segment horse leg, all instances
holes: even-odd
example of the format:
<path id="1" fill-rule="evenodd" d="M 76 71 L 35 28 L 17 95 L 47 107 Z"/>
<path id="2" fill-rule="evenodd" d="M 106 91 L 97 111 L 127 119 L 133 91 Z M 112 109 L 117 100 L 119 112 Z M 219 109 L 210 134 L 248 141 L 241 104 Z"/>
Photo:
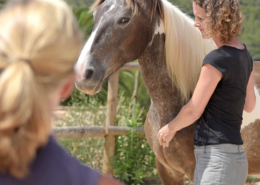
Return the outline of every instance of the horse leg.
<path id="1" fill-rule="evenodd" d="M 181 173 L 175 170 L 171 169 L 171 174 L 156 158 L 156 164 L 158 171 L 159 175 L 163 185 L 184 185 L 184 174 Z"/>
<path id="2" fill-rule="evenodd" d="M 244 150 L 246 155 L 248 159 L 249 174 L 259 174 L 260 172 L 260 155 L 259 157 L 260 149 L 260 119 L 256 120 L 254 122 L 243 128 L 241 132 L 244 143 Z"/>

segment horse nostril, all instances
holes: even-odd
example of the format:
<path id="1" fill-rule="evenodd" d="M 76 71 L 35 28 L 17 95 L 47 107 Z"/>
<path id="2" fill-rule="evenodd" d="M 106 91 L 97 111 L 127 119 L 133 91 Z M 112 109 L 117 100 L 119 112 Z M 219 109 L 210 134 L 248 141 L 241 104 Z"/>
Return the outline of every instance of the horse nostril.
<path id="1" fill-rule="evenodd" d="M 94 74 L 94 69 L 87 69 L 85 73 L 85 79 L 87 80 L 91 80 Z"/>

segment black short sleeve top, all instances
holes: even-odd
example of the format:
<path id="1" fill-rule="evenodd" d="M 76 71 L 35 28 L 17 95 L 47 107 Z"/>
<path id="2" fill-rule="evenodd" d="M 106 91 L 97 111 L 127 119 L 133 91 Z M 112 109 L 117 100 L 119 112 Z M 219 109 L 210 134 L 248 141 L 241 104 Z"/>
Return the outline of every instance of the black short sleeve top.
<path id="1" fill-rule="evenodd" d="M 243 144 L 240 132 L 242 121 L 242 117 L 246 94 L 247 86 L 250 75 L 253 69 L 253 61 L 246 47 L 243 49 L 239 49 L 225 45 L 207 54 L 203 62 L 203 65 L 210 64 L 222 73 L 222 78 L 218 84 L 203 113 L 199 120 L 197 122 L 194 134 L 194 146 L 200 146 L 214 144 L 230 143 L 231 144 Z"/>

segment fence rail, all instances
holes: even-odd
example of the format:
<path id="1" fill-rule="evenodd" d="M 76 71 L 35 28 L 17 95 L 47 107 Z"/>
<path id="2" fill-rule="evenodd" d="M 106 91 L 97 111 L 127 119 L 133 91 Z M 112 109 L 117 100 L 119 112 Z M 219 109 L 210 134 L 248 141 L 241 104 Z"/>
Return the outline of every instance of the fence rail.
<path id="1" fill-rule="evenodd" d="M 59 127 L 53 128 L 53 134 L 58 137 L 61 138 L 85 138 L 100 137 L 104 137 L 107 135 L 128 135 L 129 131 L 132 129 L 134 130 L 132 131 L 143 137 L 145 137 L 144 128 L 142 127 L 133 127 L 113 126 L 109 126 L 107 129 L 107 134 L 106 132 L 106 128 L 102 126 L 91 126 L 77 127 L 73 126 L 75 127 Z"/>

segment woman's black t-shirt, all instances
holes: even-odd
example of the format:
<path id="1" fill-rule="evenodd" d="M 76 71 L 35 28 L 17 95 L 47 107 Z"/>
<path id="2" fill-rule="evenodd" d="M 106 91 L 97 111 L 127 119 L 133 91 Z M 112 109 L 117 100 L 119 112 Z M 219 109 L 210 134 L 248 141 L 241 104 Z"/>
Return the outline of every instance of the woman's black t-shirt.
<path id="1" fill-rule="evenodd" d="M 240 145 L 243 144 L 240 131 L 242 122 L 242 117 L 245 100 L 248 81 L 253 68 L 253 62 L 251 56 L 246 48 L 241 50 L 236 48 L 224 45 L 208 54 L 203 61 L 203 65 L 207 63 L 214 67 L 222 73 L 222 77 L 207 105 L 203 114 L 197 122 L 194 134 L 194 146 L 201 146 L 213 144 L 220 144 L 227 143 Z"/>

